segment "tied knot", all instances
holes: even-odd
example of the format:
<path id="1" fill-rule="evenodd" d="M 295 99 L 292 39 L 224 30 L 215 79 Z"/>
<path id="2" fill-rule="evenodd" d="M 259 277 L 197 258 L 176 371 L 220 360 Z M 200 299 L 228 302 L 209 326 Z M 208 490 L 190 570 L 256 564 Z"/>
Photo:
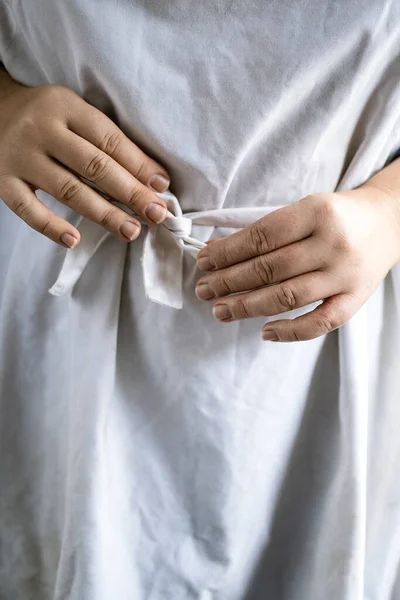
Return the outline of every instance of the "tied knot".
<path id="1" fill-rule="evenodd" d="M 162 225 L 168 229 L 172 233 L 176 239 L 180 240 L 184 240 L 189 237 L 190 237 L 192 229 L 192 220 L 186 217 L 182 216 L 177 216 L 169 214 L 166 218 Z"/>
<path id="2" fill-rule="evenodd" d="M 268 208 L 264 207 L 222 209 L 187 213 L 183 214 L 178 199 L 170 192 L 157 193 L 165 202 L 168 210 L 166 219 L 159 226 L 149 227 L 144 238 L 141 261 L 142 265 L 144 289 L 147 297 L 155 302 L 178 309 L 182 308 L 183 288 L 183 252 L 196 259 L 198 253 L 206 244 L 202 241 L 192 237 L 192 224 L 208 227 L 215 227 L 241 229 L 279 207 Z M 79 227 L 81 234 L 81 242 L 77 247 L 66 252 L 65 258 L 57 279 L 49 291 L 53 296 L 61 296 L 71 292 L 91 258 L 111 234 L 98 224 L 82 217 Z M 113 240 L 121 253 L 125 254 L 128 244 Z M 132 242 L 133 247 L 137 247 L 138 242 Z"/>

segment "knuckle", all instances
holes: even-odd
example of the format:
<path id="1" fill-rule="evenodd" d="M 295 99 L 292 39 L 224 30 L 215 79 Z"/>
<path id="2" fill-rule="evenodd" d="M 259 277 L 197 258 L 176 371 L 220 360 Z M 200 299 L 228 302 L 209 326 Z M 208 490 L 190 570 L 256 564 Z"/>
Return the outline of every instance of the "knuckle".
<path id="1" fill-rule="evenodd" d="M 119 132 L 112 129 L 110 129 L 103 137 L 100 142 L 98 148 L 108 155 L 111 156 L 117 152 L 120 146 L 121 142 L 121 138 Z"/>
<path id="2" fill-rule="evenodd" d="M 131 192 L 127 199 L 126 204 L 130 207 L 134 208 L 138 205 L 137 204 L 141 202 L 143 198 L 143 192 L 140 187 L 136 186 L 131 190 Z"/>
<path id="3" fill-rule="evenodd" d="M 291 331 L 291 333 L 290 337 L 291 341 L 299 342 L 303 340 L 302 339 L 295 328 Z"/>
<path id="4" fill-rule="evenodd" d="M 256 223 L 249 230 L 249 244 L 252 250 L 255 250 L 257 254 L 263 254 L 271 250 L 269 242 L 266 232 L 262 225 Z"/>
<path id="5" fill-rule="evenodd" d="M 20 218 L 25 221 L 29 219 L 31 212 L 31 208 L 29 204 L 26 200 L 22 199 L 17 199 L 13 206 L 13 212 Z"/>
<path id="6" fill-rule="evenodd" d="M 284 336 L 282 338 L 281 336 L 281 341 L 294 342 L 298 342 L 308 338 L 301 337 L 295 327 L 293 327 L 293 328 L 289 330 L 284 332 Z"/>
<path id="7" fill-rule="evenodd" d="M 350 239 L 344 234 L 338 232 L 334 237 L 332 241 L 332 245 L 334 250 L 340 254 L 347 254 L 353 252 L 353 245 Z"/>
<path id="8" fill-rule="evenodd" d="M 36 99 L 37 103 L 37 107 L 40 112 L 43 113 L 43 106 L 45 103 L 48 108 L 60 107 L 64 107 L 66 103 L 70 101 L 73 97 L 77 96 L 76 92 L 69 88 L 60 84 L 47 84 L 49 85 L 44 85 L 39 88 Z"/>
<path id="9" fill-rule="evenodd" d="M 325 231 L 342 231 L 343 220 L 341 215 L 342 211 L 340 201 L 331 194 L 325 194 L 317 200 L 316 208 L 317 220 L 320 227 L 324 228 Z"/>
<path id="10" fill-rule="evenodd" d="M 231 295 L 234 291 L 231 284 L 229 280 L 226 275 L 216 275 L 214 279 L 210 281 L 210 287 L 219 295 Z"/>
<path id="11" fill-rule="evenodd" d="M 319 315 L 318 320 L 316 324 L 317 326 L 317 330 L 322 334 L 329 333 L 338 327 L 339 325 L 338 321 L 336 316 L 330 312 L 326 312 Z"/>
<path id="12" fill-rule="evenodd" d="M 112 207 L 108 207 L 102 215 L 99 220 L 99 224 L 106 228 L 107 229 L 111 229 L 112 227 L 112 223 L 115 212 L 115 209 Z"/>
<path id="13" fill-rule="evenodd" d="M 333 199 L 333 195 L 329 194 L 318 194 L 316 195 L 311 195 L 307 197 L 310 202 L 314 204 L 319 213 L 320 216 L 329 219 L 336 217 L 336 205 Z"/>
<path id="14" fill-rule="evenodd" d="M 58 188 L 57 198 L 64 204 L 69 204 L 73 202 L 79 196 L 81 189 L 81 183 L 69 177 L 67 177 L 59 183 Z"/>
<path id="15" fill-rule="evenodd" d="M 98 181 L 104 178 L 107 174 L 109 169 L 108 162 L 106 156 L 98 153 L 96 153 L 83 168 L 83 176 L 90 180 L 94 180 Z"/>
<path id="16" fill-rule="evenodd" d="M 73 91 L 67 87 L 60 84 L 50 84 L 42 86 L 41 90 L 43 94 L 50 98 L 54 99 L 58 99 Z"/>
<path id="17" fill-rule="evenodd" d="M 18 121 L 18 128 L 20 133 L 25 141 L 26 142 L 30 142 L 38 139 L 38 124 L 34 114 L 29 111 L 21 115 Z"/>
<path id="18" fill-rule="evenodd" d="M 43 138 L 52 122 L 60 117 L 60 109 L 63 110 L 67 102 L 73 95 L 78 95 L 72 90 L 59 84 L 49 84 L 34 88 L 28 104 L 24 105 L 19 111 L 19 115 L 17 120 L 18 130 L 23 136 L 25 143 L 28 141 L 37 145 L 39 140 Z"/>
<path id="19" fill-rule="evenodd" d="M 213 244 L 210 244 L 208 248 L 209 256 L 212 262 L 216 268 L 222 268 L 229 264 L 229 252 L 227 248 L 225 243 L 219 243 L 217 242 Z"/>
<path id="20" fill-rule="evenodd" d="M 241 319 L 250 318 L 251 316 L 249 309 L 246 302 L 245 298 L 238 296 L 235 300 L 235 301 L 233 305 L 233 313 L 235 317 Z"/>
<path id="21" fill-rule="evenodd" d="M 286 285 L 282 286 L 279 286 L 277 290 L 277 303 L 279 308 L 283 308 L 286 311 L 292 310 L 297 307 L 297 298 L 295 293 L 292 288 Z"/>
<path id="22" fill-rule="evenodd" d="M 54 228 L 54 223 L 53 219 L 49 218 L 43 222 L 38 226 L 38 230 L 39 232 L 47 237 L 52 237 L 52 235 Z"/>
<path id="23" fill-rule="evenodd" d="M 318 202 L 317 207 L 319 219 L 322 224 L 326 226 L 332 231 L 338 231 L 344 235 L 345 233 L 345 222 L 343 214 L 343 198 L 334 193 L 330 194 L 326 194 L 318 195 Z"/>
<path id="24" fill-rule="evenodd" d="M 325 194 L 308 194 L 308 195 L 301 199 L 302 200 L 298 201 L 304 205 L 308 205 L 313 209 L 315 209 L 319 211 L 324 204 L 327 200 L 327 195 Z"/>
<path id="25" fill-rule="evenodd" d="M 143 156 L 142 158 L 140 158 L 135 168 L 135 172 L 134 176 L 138 179 L 139 179 L 143 178 L 145 173 L 146 167 L 146 161 Z"/>
<path id="26" fill-rule="evenodd" d="M 256 279 L 264 283 L 272 283 L 275 279 L 275 270 L 272 265 L 270 261 L 267 260 L 265 256 L 261 256 L 256 258 L 253 263 L 254 275 Z"/>

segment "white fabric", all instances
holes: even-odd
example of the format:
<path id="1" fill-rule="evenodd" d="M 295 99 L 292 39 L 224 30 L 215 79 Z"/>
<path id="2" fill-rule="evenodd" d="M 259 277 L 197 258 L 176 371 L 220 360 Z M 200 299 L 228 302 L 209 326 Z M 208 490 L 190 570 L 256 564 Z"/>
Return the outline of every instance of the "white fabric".
<path id="1" fill-rule="evenodd" d="M 193 255 L 206 240 L 228 235 L 259 217 L 314 192 L 353 188 L 381 169 L 400 146 L 399 2 L 306 0 L 261 2 L 172 0 L 68 0 L 4 0 L 0 5 L 0 58 L 14 77 L 29 87 L 53 82 L 68 86 L 110 116 L 129 137 L 166 167 L 171 176 L 170 214 L 164 227 L 146 228 L 134 243 L 122 244 L 41 191 L 37 194 L 50 208 L 81 227 L 82 243 L 72 251 L 61 249 L 24 225 L 0 206 L 0 600 L 400 600 L 400 402 L 400 277 L 397 265 L 357 314 L 337 332 L 297 345 L 261 342 L 262 324 L 282 316 L 223 324 L 212 319 L 210 304 L 198 301 L 193 289 L 200 274 Z M 312 309 L 313 305 L 286 315 L 293 317 Z"/>
<path id="2" fill-rule="evenodd" d="M 145 294 L 151 300 L 178 309 L 182 308 L 183 251 L 187 251 L 195 259 L 198 253 L 206 244 L 191 237 L 192 222 L 198 225 L 240 229 L 268 214 L 268 210 L 264 208 L 246 208 L 220 209 L 183 214 L 178 200 L 171 192 L 157 193 L 167 203 L 168 213 L 166 219 L 160 227 L 150 227 L 143 245 L 142 263 Z M 81 219 L 79 227 L 83 242 L 67 253 L 58 278 L 49 291 L 52 295 L 59 296 L 71 292 L 91 257 L 110 234 L 102 227 L 86 219 Z"/>

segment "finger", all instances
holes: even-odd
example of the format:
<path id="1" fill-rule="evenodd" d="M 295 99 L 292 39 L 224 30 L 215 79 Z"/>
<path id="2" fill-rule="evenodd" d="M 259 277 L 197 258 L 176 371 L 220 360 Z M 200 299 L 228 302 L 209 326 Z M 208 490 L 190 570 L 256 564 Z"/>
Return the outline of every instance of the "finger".
<path id="1" fill-rule="evenodd" d="M 81 215 L 101 225 L 110 232 L 115 234 L 122 241 L 132 241 L 138 237 L 141 226 L 139 221 L 107 200 L 69 171 L 50 158 L 41 155 L 35 162 L 34 168 L 28 170 L 29 182 L 48 193 L 65 205 L 69 207 Z"/>
<path id="2" fill-rule="evenodd" d="M 53 241 L 65 247 L 72 248 L 76 246 L 80 240 L 80 235 L 78 230 L 72 225 L 63 219 L 57 216 L 44 205 L 37 197 L 29 185 L 25 182 L 17 178 L 10 178 L 6 182 L 3 180 L 0 192 L 1 197 L 6 205 L 19 217 L 35 230 L 41 233 Z"/>
<path id="3" fill-rule="evenodd" d="M 274 285 L 246 293 L 230 296 L 216 303 L 213 308 L 213 314 L 216 319 L 226 322 L 241 319 L 263 316 L 272 316 L 299 308 L 341 292 L 340 280 L 320 271 L 315 271 L 294 278 L 279 284 Z"/>
<path id="4" fill-rule="evenodd" d="M 148 156 L 124 134 L 114 122 L 102 112 L 78 97 L 78 101 L 71 111 L 67 123 L 69 128 L 79 136 L 85 139 L 111 157 L 141 182 L 159 192 L 165 191 L 169 185 L 169 176 L 166 170 L 154 160 Z"/>
<path id="5" fill-rule="evenodd" d="M 208 300 L 226 296 L 230 294 L 254 289 L 289 279 L 299 275 L 316 270 L 323 265 L 318 241 L 312 237 L 271 252 L 211 273 L 198 280 L 196 287 L 196 294 L 199 299 Z"/>
<path id="6" fill-rule="evenodd" d="M 201 250 L 198 256 L 198 267 L 203 270 L 211 270 L 224 268 L 232 265 L 272 251 L 300 240 L 311 235 L 315 225 L 315 216 L 310 203 L 300 201 L 289 206 L 278 209 L 240 231 L 220 240 L 216 240 Z"/>
<path id="7" fill-rule="evenodd" d="M 334 330 L 346 323 L 362 305 L 361 299 L 345 294 L 341 294 L 330 297 L 316 308 L 308 313 L 292 320 L 288 319 L 275 321 L 266 325 L 263 329 L 262 336 L 264 340 L 287 342 L 311 340 Z"/>
<path id="8" fill-rule="evenodd" d="M 157 224 L 163 221 L 167 213 L 166 204 L 151 190 L 144 185 L 112 158 L 78 135 L 65 128 L 61 128 L 56 138 L 57 142 L 50 149 L 51 154 L 61 163 L 95 184 L 113 198 L 128 206 L 134 212 L 150 224 Z"/>

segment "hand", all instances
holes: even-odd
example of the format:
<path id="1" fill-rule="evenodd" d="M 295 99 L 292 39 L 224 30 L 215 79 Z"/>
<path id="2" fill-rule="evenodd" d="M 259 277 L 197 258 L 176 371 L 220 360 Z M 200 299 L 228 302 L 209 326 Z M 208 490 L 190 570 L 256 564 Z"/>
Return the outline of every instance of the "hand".
<path id="1" fill-rule="evenodd" d="M 79 232 L 75 227 L 49 210 L 34 194 L 35 189 L 41 189 L 86 218 L 102 225 L 122 241 L 131 241 L 140 234 L 140 222 L 131 215 L 108 201 L 82 180 L 79 175 L 94 183 L 104 192 L 125 205 L 149 224 L 161 223 L 166 215 L 166 204 L 147 186 L 152 186 L 155 191 L 164 191 L 169 186 L 169 176 L 162 167 L 146 155 L 103 113 L 87 103 L 73 91 L 60 85 L 48 85 L 32 88 L 20 85 L 3 72 L 0 81 L 0 187 L 0 196 L 9 207 L 30 226 L 55 242 L 67 247 L 74 247 L 80 240 Z M 7 76 L 6 86 L 1 84 Z"/>
<path id="2" fill-rule="evenodd" d="M 298 341 L 312 339 L 336 329 L 350 319 L 377 287 L 393 265 L 400 260 L 400 223 L 398 199 L 384 191 L 366 185 L 350 192 L 314 194 L 294 204 L 275 211 L 237 233 L 220 240 L 214 240 L 198 254 L 198 268 L 212 272 L 198 280 L 195 293 L 202 300 L 218 299 L 213 308 L 214 318 L 224 322 L 253 317 L 275 315 L 322 300 L 315 309 L 294 319 L 275 320 L 263 328 L 263 339 L 274 341 Z"/>

